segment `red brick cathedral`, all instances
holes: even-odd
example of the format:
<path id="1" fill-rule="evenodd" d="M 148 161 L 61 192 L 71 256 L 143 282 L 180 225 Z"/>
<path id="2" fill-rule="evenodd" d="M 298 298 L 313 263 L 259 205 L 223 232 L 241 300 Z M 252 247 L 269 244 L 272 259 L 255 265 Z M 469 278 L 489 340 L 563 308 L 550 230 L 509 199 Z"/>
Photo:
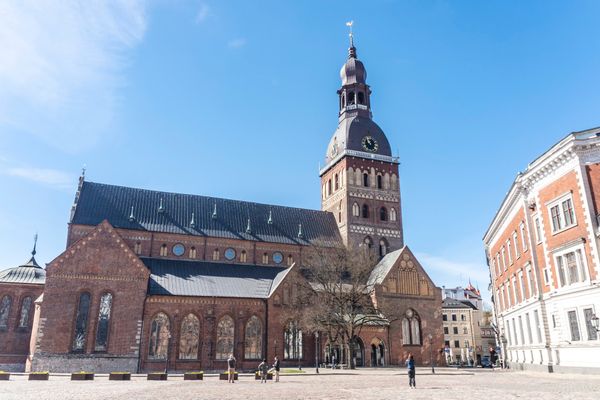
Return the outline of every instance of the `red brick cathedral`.
<path id="1" fill-rule="evenodd" d="M 314 366 L 317 359 L 328 363 L 334 355 L 342 365 L 355 356 L 357 365 L 367 367 L 399 365 L 410 351 L 421 365 L 429 364 L 431 355 L 436 359 L 444 341 L 441 329 L 441 294 L 403 240 L 398 162 L 382 129 L 372 120 L 370 87 L 366 84 L 366 71 L 352 43 L 347 60 L 340 71 L 342 83 L 339 93 L 339 123 L 327 149 L 325 166 L 320 172 L 322 187 L 322 211 L 116 186 L 90 182 L 81 177 L 68 225 L 67 248 L 42 270 L 33 257 L 27 264 L 0 272 L 0 370 L 96 371 L 225 370 L 227 356 L 233 352 L 241 369 L 254 369 L 263 357 L 271 361 L 277 355 L 285 366 Z M 308 245 L 329 246 L 367 246 L 381 258 L 373 273 L 374 301 L 394 302 L 405 317 L 390 323 L 363 327 L 355 353 L 350 356 L 348 348 L 306 331 L 293 319 L 286 319 L 286 308 L 293 295 L 288 274 L 301 264 Z"/>

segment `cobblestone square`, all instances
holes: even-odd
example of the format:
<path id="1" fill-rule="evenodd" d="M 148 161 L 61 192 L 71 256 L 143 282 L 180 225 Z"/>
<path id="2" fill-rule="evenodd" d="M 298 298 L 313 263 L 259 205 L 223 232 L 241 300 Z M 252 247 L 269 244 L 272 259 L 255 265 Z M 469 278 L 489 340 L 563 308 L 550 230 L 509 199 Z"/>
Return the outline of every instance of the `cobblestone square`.
<path id="1" fill-rule="evenodd" d="M 282 376 L 281 382 L 262 384 L 250 375 L 242 375 L 234 385 L 220 380 L 215 376 L 206 376 L 203 381 L 184 381 L 181 375 L 170 376 L 167 382 L 147 381 L 144 375 L 135 375 L 130 382 L 109 381 L 106 375 L 98 375 L 94 381 L 82 382 L 70 381 L 68 375 L 51 376 L 50 381 L 28 381 L 26 375 L 13 376 L 9 382 L 0 382 L 0 400 L 45 399 L 158 399 L 162 400 L 175 399 L 356 399 L 364 400 L 377 399 L 429 399 L 462 400 L 466 398 L 491 399 L 534 399 L 539 400 L 562 399 L 597 399 L 600 388 L 600 377 L 593 375 L 576 375 L 490 370 L 462 370 L 439 368 L 434 376 L 429 369 L 417 369 L 417 388 L 412 390 L 408 386 L 405 370 L 394 368 L 350 371 L 323 371 L 318 375 L 313 374 L 314 370 L 308 370 L 306 375 Z"/>

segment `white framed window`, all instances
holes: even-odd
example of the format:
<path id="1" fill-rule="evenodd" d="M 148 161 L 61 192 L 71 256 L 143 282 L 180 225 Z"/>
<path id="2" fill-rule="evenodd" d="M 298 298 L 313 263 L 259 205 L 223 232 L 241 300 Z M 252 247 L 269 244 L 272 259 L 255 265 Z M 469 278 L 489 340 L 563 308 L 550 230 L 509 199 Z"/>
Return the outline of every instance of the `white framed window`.
<path id="1" fill-rule="evenodd" d="M 518 243 L 517 231 L 514 231 L 512 236 L 514 245 L 515 253 L 515 258 L 519 259 L 521 255 Z"/>
<path id="2" fill-rule="evenodd" d="M 514 342 L 512 336 L 512 332 L 510 324 L 510 320 L 506 320 L 508 336 L 508 341 L 510 346 L 511 345 L 512 346 Z"/>
<path id="3" fill-rule="evenodd" d="M 518 339 L 517 332 L 516 323 L 514 318 L 512 318 L 512 325 L 513 329 L 514 341 L 515 345 L 519 345 L 519 341 Z"/>
<path id="4" fill-rule="evenodd" d="M 498 305 L 500 309 L 500 310 L 504 310 L 503 303 L 502 305 L 502 300 L 500 296 L 500 292 L 497 288 L 495 291 L 496 302 L 497 300 L 498 304 Z"/>
<path id="5" fill-rule="evenodd" d="M 511 295 L 511 285 L 510 281 L 507 281 L 505 285 L 506 287 L 507 305 L 508 303 L 509 307 L 514 305 L 512 296 Z"/>
<path id="6" fill-rule="evenodd" d="M 568 312 L 567 310 L 568 325 L 570 333 L 570 337 L 571 341 L 579 341 L 581 340 L 581 336 L 580 332 L 578 319 L 576 310 L 569 310 Z"/>
<path id="7" fill-rule="evenodd" d="M 520 225 L 520 232 L 522 247 L 522 251 L 525 252 L 528 250 L 527 237 L 525 230 L 525 224 L 522 222 Z"/>
<path id="8" fill-rule="evenodd" d="M 524 277 L 522 269 L 518 274 L 519 284 L 519 288 L 520 300 L 523 301 L 526 297 L 525 292 Z"/>
<path id="9" fill-rule="evenodd" d="M 514 305 L 518 304 L 517 289 L 517 285 L 516 278 L 513 274 L 512 281 L 512 293 L 513 299 L 512 297 L 513 302 L 513 306 Z"/>
<path id="10" fill-rule="evenodd" d="M 588 307 L 583 309 L 583 313 L 586 327 L 587 339 L 589 341 L 598 340 L 598 333 L 596 329 L 592 324 L 592 318 L 595 314 L 593 309 L 592 307 Z"/>
<path id="11" fill-rule="evenodd" d="M 539 314 L 538 310 L 534 310 L 534 322 L 536 329 L 536 335 L 537 343 L 541 343 L 542 342 L 541 335 L 541 328 L 540 323 Z"/>
<path id="12" fill-rule="evenodd" d="M 577 225 L 576 219 L 573 207 L 573 202 L 571 193 L 569 193 L 554 201 L 548 205 L 548 211 L 551 221 L 552 233 L 555 234 L 571 227 Z"/>
<path id="13" fill-rule="evenodd" d="M 507 265 L 508 265 L 506 261 L 506 252 L 504 247 L 503 246 L 501 250 L 502 258 L 502 262 L 504 271 L 508 270 L 507 269 Z"/>
<path id="14" fill-rule="evenodd" d="M 508 256 L 509 264 L 513 264 L 512 254 L 511 245 L 510 239 L 508 239 L 506 243 L 506 251 Z"/>
<path id="15" fill-rule="evenodd" d="M 525 344 L 524 333 L 523 329 L 522 316 L 518 316 L 519 334 L 521 335 L 519 336 L 520 342 L 521 344 Z"/>
<path id="16" fill-rule="evenodd" d="M 500 262 L 500 255 L 501 254 L 497 253 L 496 258 L 496 264 L 497 272 L 497 276 L 500 276 L 502 270 Z"/>
<path id="17" fill-rule="evenodd" d="M 533 271 L 531 266 L 528 266 L 526 272 L 527 270 L 527 277 L 529 292 L 529 297 L 532 297 L 537 295 L 537 289 L 535 279 L 533 275 Z"/>
<path id="18" fill-rule="evenodd" d="M 529 344 L 533 343 L 533 337 L 531 328 L 531 324 L 530 317 L 529 313 L 526 313 L 525 316 L 526 330 L 528 341 Z"/>
<path id="19" fill-rule="evenodd" d="M 536 243 L 539 244 L 542 242 L 542 237 L 541 222 L 539 217 L 535 217 L 534 221 L 535 229 Z"/>
<path id="20" fill-rule="evenodd" d="M 556 270 L 560 287 L 567 286 L 586 281 L 587 277 L 585 259 L 583 249 L 583 243 L 575 248 L 568 249 L 554 254 Z"/>

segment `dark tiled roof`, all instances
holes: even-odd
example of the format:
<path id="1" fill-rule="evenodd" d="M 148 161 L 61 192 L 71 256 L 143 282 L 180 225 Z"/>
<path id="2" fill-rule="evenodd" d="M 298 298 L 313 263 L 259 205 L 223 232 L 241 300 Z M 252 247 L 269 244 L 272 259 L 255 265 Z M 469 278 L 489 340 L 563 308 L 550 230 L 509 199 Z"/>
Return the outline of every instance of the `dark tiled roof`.
<path id="1" fill-rule="evenodd" d="M 467 300 L 458 300 L 446 297 L 443 301 L 442 308 L 454 308 L 458 309 L 462 308 L 467 309 L 477 309 L 472 303 Z"/>
<path id="2" fill-rule="evenodd" d="M 141 258 L 142 262 L 148 267 L 151 272 L 149 284 L 149 295 L 199 296 L 208 296 L 246 298 L 259 298 L 264 299 L 268 298 L 289 271 L 289 268 L 217 263 L 213 262 L 148 258 Z"/>
<path id="3" fill-rule="evenodd" d="M 271 205 L 203 196 L 163 192 L 88 182 L 83 182 L 71 223 L 96 226 L 106 218 L 115 228 L 120 228 L 237 239 L 280 243 L 299 244 L 340 245 L 341 241 L 334 215 L 328 212 Z M 134 220 L 129 219 L 133 209 Z M 158 212 L 162 202 L 163 212 Z M 195 220 L 192 225 L 192 212 Z M 300 225 L 302 233 L 299 238 Z M 250 222 L 248 231 L 248 218 Z"/>
<path id="4" fill-rule="evenodd" d="M 20 266 L 0 271 L 0 283 L 13 283 L 34 284 L 38 284 L 42 285 L 45 284 L 46 271 L 38 265 L 33 255 L 28 262 Z"/>

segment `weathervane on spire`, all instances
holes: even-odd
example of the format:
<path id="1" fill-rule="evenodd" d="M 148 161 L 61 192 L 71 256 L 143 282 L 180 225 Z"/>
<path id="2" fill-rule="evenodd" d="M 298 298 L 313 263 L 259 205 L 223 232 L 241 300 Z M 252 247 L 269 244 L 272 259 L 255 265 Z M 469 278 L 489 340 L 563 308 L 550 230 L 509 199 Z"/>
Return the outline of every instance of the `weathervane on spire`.
<path id="1" fill-rule="evenodd" d="M 350 47 L 353 47 L 353 27 L 354 21 L 352 20 L 347 22 L 346 21 L 346 26 L 350 27 L 349 28 L 349 33 Z"/>
<path id="2" fill-rule="evenodd" d="M 38 234 L 36 233 L 34 236 L 34 244 L 32 252 L 31 251 L 32 256 L 35 256 L 36 254 L 36 247 L 38 238 Z"/>

